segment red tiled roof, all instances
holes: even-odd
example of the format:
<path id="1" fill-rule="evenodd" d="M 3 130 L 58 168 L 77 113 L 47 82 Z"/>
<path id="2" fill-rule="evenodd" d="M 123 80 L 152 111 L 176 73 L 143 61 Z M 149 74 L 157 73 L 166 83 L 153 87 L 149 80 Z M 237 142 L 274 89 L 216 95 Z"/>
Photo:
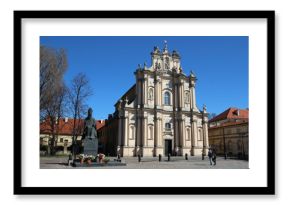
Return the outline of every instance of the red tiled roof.
<path id="1" fill-rule="evenodd" d="M 215 117 L 210 120 L 209 119 L 209 123 L 218 121 L 222 120 L 231 119 L 248 119 L 249 117 L 249 110 L 244 109 L 240 109 L 231 107 L 231 108 L 228 109 Z"/>
<path id="2" fill-rule="evenodd" d="M 98 130 L 104 126 L 105 126 L 105 120 L 97 120 L 96 123 L 97 130 Z"/>
<path id="3" fill-rule="evenodd" d="M 248 124 L 248 120 L 244 120 L 246 121 L 234 122 L 226 122 L 220 125 L 209 127 L 209 129 L 213 129 L 223 127 L 231 126 L 235 125 Z"/>
<path id="4" fill-rule="evenodd" d="M 74 119 L 68 118 L 66 122 L 65 118 L 61 118 L 59 121 L 59 130 L 58 134 L 63 135 L 72 135 L 73 131 L 73 129 Z M 40 123 L 40 133 L 43 134 L 50 134 L 51 132 L 51 127 L 48 119 L 45 121 Z M 77 119 L 76 122 L 76 124 L 78 135 L 83 131 L 83 119 Z M 105 120 L 96 120 L 96 124 L 97 130 L 104 126 L 105 124 Z"/>

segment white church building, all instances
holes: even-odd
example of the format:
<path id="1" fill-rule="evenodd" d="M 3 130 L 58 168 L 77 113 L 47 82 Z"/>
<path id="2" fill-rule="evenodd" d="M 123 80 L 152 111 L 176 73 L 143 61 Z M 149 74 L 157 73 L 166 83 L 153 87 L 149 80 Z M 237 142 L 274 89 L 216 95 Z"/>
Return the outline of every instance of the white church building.
<path id="1" fill-rule="evenodd" d="M 207 153 L 208 145 L 208 116 L 205 105 L 201 111 L 197 108 L 196 101 L 196 94 L 195 90 L 197 79 L 192 72 L 188 75 L 184 74 L 181 64 L 181 58 L 178 52 L 174 50 L 169 52 L 166 41 L 162 50 L 155 46 L 151 54 L 151 67 L 139 65 L 135 73 L 136 83 L 121 97 L 115 105 L 115 113 L 109 117 L 104 127 L 99 131 L 101 136 L 101 141 L 106 141 L 107 145 L 104 151 L 123 156 L 136 156 L 139 154 L 142 156 L 158 156 L 159 154 L 167 156 L 168 154 L 181 156 L 187 154 L 193 156 Z"/>

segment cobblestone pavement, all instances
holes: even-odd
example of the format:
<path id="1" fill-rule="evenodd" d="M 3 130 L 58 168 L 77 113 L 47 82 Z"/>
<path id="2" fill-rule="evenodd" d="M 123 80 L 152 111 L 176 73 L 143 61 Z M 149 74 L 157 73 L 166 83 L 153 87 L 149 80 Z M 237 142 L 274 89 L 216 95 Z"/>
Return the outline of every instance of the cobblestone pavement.
<path id="1" fill-rule="evenodd" d="M 82 168 L 105 169 L 248 169 L 249 165 L 248 161 L 233 159 L 228 159 L 226 160 L 222 157 L 217 157 L 217 164 L 211 166 L 207 156 L 204 160 L 199 156 L 190 156 L 186 161 L 184 157 L 171 157 L 170 161 L 163 157 L 161 162 L 159 162 L 158 157 L 145 157 L 141 158 L 141 162 L 138 162 L 138 157 L 126 157 L 122 158 L 122 162 L 126 162 L 127 166 L 93 167 L 80 167 Z M 45 169 L 65 169 L 69 168 L 76 169 L 80 169 L 68 166 L 68 157 L 40 157 L 40 168 Z M 115 158 L 111 157 L 110 160 L 114 161 Z"/>

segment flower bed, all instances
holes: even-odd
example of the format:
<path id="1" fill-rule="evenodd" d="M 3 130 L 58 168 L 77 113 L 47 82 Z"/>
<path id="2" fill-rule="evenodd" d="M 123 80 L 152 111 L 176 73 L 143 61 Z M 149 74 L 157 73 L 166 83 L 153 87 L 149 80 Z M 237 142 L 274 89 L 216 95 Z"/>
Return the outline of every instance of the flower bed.
<path id="1" fill-rule="evenodd" d="M 91 162 L 93 162 L 96 158 L 96 157 L 92 155 L 87 155 L 81 154 L 76 157 L 79 159 L 81 164 L 84 163 L 91 164 Z"/>

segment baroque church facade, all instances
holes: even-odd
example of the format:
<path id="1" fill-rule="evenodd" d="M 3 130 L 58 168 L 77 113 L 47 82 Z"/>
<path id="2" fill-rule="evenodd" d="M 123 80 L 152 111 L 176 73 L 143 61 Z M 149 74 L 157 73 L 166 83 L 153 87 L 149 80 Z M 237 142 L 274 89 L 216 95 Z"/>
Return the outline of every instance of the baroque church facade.
<path id="1" fill-rule="evenodd" d="M 135 73 L 136 83 L 121 97 L 115 105 L 115 113 L 106 121 L 107 125 L 100 130 L 101 138 L 105 138 L 109 146 L 106 152 L 113 154 L 120 154 L 120 156 L 136 156 L 140 154 L 142 156 L 158 156 L 159 154 L 167 156 L 168 154 L 181 156 L 187 154 L 192 156 L 206 154 L 208 147 L 208 116 L 205 105 L 201 111 L 197 107 L 195 89 L 197 78 L 192 72 L 188 75 L 185 74 L 181 66 L 181 58 L 178 52 L 174 50 L 170 54 L 166 42 L 162 50 L 155 46 L 151 54 L 151 67 L 139 65 Z"/>

